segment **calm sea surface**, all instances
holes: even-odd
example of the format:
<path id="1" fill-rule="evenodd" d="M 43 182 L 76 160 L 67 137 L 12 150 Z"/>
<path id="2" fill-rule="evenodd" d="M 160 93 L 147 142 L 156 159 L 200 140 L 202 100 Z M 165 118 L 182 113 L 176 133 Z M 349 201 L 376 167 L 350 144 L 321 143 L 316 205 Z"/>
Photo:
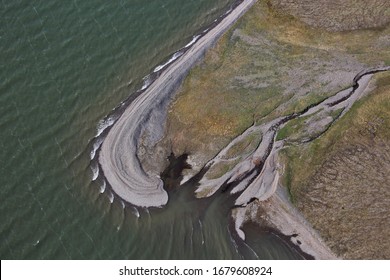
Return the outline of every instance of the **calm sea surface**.
<path id="1" fill-rule="evenodd" d="M 91 141 L 97 133 L 99 123 L 112 109 L 142 86 L 142 79 L 157 66 L 163 63 L 177 50 L 189 43 L 193 37 L 227 10 L 232 2 L 228 0 L 169 0 L 59 1 L 3 0 L 0 4 L 0 198 L 0 258 L 5 259 L 180 259 L 283 258 L 298 258 L 297 254 L 290 249 L 278 238 L 270 234 L 259 234 L 251 248 L 239 249 L 230 236 L 224 197 L 201 203 L 193 199 L 190 191 L 173 193 L 167 208 L 150 210 L 125 207 L 118 201 L 111 202 L 113 196 L 97 182 L 93 182 L 90 164 Z"/>

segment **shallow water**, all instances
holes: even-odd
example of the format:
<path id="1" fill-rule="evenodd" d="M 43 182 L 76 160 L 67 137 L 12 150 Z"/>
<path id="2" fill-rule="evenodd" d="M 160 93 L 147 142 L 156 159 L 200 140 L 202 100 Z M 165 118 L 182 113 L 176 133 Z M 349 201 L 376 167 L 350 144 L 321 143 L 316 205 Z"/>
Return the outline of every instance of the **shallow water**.
<path id="1" fill-rule="evenodd" d="M 199 201 L 193 200 L 191 188 L 173 193 L 166 208 L 149 210 L 126 207 L 110 193 L 100 180 L 92 181 L 94 177 L 90 164 L 93 137 L 102 132 L 105 124 L 100 121 L 114 108 L 143 85 L 143 78 L 168 60 L 180 48 L 191 42 L 194 36 L 227 10 L 233 1 L 216 0 L 181 1 L 177 0 L 57 1 L 5 1 L 0 4 L 0 132 L 0 190 L 1 194 L 0 255 L 2 259 L 112 259 L 163 258 L 189 259 L 213 258 L 217 259 L 252 258 L 251 253 L 237 251 L 228 230 L 227 210 L 223 196 L 211 200 Z M 256 251 L 259 258 L 291 258 L 298 257 L 286 245 L 270 235 L 265 235 Z"/>

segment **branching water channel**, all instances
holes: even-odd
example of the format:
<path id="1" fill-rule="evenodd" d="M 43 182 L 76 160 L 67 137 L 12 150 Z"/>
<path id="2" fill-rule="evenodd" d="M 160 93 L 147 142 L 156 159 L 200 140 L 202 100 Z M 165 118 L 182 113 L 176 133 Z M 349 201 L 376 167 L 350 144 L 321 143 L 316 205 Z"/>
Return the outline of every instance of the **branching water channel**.
<path id="1" fill-rule="evenodd" d="M 322 134 L 339 118 L 343 116 L 362 95 L 371 77 L 375 73 L 389 70 L 389 66 L 363 71 L 356 76 L 351 87 L 306 108 L 300 112 L 294 113 L 284 117 L 280 117 L 265 124 L 253 125 L 231 142 L 196 175 L 180 186 L 182 169 L 190 167 L 186 164 L 187 154 L 176 157 L 172 154 L 169 158 L 171 164 L 161 175 L 169 195 L 168 203 L 163 208 L 140 208 L 124 202 L 111 189 L 107 191 L 113 203 L 115 197 L 115 203 L 120 202 L 124 212 L 130 214 L 123 222 L 130 224 L 132 239 L 137 240 L 131 258 L 147 258 L 202 259 L 270 259 L 311 258 L 296 245 L 290 242 L 289 237 L 282 234 L 277 231 L 262 230 L 252 224 L 244 227 L 245 242 L 242 238 L 242 234 L 236 230 L 231 214 L 231 210 L 237 207 L 244 207 L 256 200 L 264 201 L 273 195 L 276 189 L 279 177 L 278 165 L 275 154 L 283 147 L 283 141 L 275 141 L 278 130 L 292 120 L 302 117 L 312 116 L 319 113 L 341 111 L 332 121 L 322 124 L 321 131 L 307 141 L 311 141 Z M 216 164 L 222 161 L 230 148 L 248 134 L 255 131 L 261 132 L 262 140 L 254 152 L 243 159 L 230 171 L 215 179 L 207 179 L 207 172 Z M 196 198 L 194 192 L 208 191 L 207 197 Z M 320 124 L 321 116 L 312 119 L 311 125 Z"/>

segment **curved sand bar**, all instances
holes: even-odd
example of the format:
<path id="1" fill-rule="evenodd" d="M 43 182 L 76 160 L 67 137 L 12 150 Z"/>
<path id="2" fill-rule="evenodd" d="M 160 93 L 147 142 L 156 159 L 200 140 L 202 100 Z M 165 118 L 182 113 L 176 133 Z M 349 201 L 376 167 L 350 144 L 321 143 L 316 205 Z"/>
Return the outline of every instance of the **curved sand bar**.
<path id="1" fill-rule="evenodd" d="M 159 110 L 164 109 L 160 105 L 165 103 L 170 97 L 176 86 L 181 82 L 183 78 L 194 64 L 202 57 L 207 49 L 241 16 L 253 5 L 256 0 L 245 0 L 240 4 L 216 26 L 196 42 L 189 50 L 166 69 L 149 87 L 146 91 L 133 101 L 114 125 L 109 132 L 102 145 L 99 156 L 99 161 L 104 173 L 106 179 L 111 186 L 114 192 L 124 200 L 134 205 L 145 207 L 158 207 L 166 204 L 168 200 L 168 196 L 163 187 L 163 183 L 156 173 L 155 177 L 145 173 L 137 157 L 137 145 L 142 129 L 150 120 L 149 116 L 153 110 Z"/>

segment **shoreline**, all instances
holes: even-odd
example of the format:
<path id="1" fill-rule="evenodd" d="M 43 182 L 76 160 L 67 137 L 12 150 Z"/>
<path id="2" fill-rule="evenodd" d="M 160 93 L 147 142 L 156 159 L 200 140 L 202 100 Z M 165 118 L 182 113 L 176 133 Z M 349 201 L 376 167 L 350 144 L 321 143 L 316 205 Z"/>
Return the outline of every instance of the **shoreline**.
<path id="1" fill-rule="evenodd" d="M 273 227 L 261 225 L 261 226 L 256 223 L 252 221 L 247 221 L 243 226 L 243 228 L 244 232 L 249 229 L 253 229 L 258 233 L 265 233 L 270 234 L 274 236 L 280 240 L 287 246 L 292 250 L 296 252 L 299 255 L 305 260 L 315 260 L 315 257 L 305 252 L 301 249 L 299 245 L 295 244 L 292 240 L 292 238 L 295 238 L 295 235 L 286 235 L 281 232 Z"/>
<path id="2" fill-rule="evenodd" d="M 288 197 L 287 190 L 279 182 L 279 163 L 277 156 L 272 158 L 272 154 L 265 160 L 272 167 L 267 170 L 262 170 L 262 174 L 260 174 L 260 182 L 267 181 L 273 183 L 264 185 L 266 189 L 262 190 L 262 184 L 253 185 L 253 187 L 260 186 L 259 190 L 247 192 L 249 186 L 236 201 L 237 208 L 233 212 L 236 224 L 236 230 L 241 238 L 245 241 L 245 234 L 243 230 L 247 222 L 253 222 L 266 227 L 270 227 L 285 236 L 290 238 L 290 242 L 295 246 L 299 247 L 301 251 L 310 255 L 317 259 L 338 259 L 338 256 L 333 252 L 330 249 L 319 234 L 291 202 Z M 299 115 L 303 117 L 328 108 L 336 109 L 343 108 L 343 113 L 336 118 L 334 122 L 349 111 L 353 104 L 363 96 L 371 92 L 369 85 L 372 75 L 379 72 L 390 71 L 390 66 L 382 66 L 361 71 L 356 75 L 350 88 L 339 92 L 314 106 L 309 106 L 306 112 Z M 277 155 L 278 151 L 283 148 L 283 140 L 275 142 L 276 149 L 272 152 Z M 268 176 L 273 180 L 266 180 Z"/>
<path id="3" fill-rule="evenodd" d="M 162 181 L 157 174 L 153 175 L 147 174 L 143 169 L 137 156 L 137 147 L 138 141 L 145 128 L 156 133 L 154 137 L 158 137 L 162 132 L 161 120 L 164 116 L 164 112 L 172 96 L 188 72 L 203 56 L 206 50 L 210 47 L 254 4 L 257 0 L 244 0 L 231 11 L 213 28 L 200 38 L 182 55 L 173 62 L 140 94 L 133 100 L 109 130 L 98 151 L 98 161 L 101 168 L 101 172 L 115 194 L 125 201 L 133 205 L 143 207 L 160 207 L 168 203 L 168 196 L 163 187 Z"/>
<path id="4" fill-rule="evenodd" d="M 307 259 L 329 260 L 338 258 L 324 242 L 319 234 L 309 223 L 288 199 L 287 191 L 284 186 L 278 185 L 277 189 L 272 197 L 265 201 L 257 201 L 248 205 L 244 208 L 238 208 L 234 213 L 236 223 L 235 227 L 241 239 L 245 240 L 245 229 L 248 224 L 252 223 L 265 230 L 270 230 L 276 234 Z"/>
<path id="5" fill-rule="evenodd" d="M 278 131 L 291 120 L 322 112 L 333 112 L 340 109 L 344 111 L 323 128 L 325 131 L 351 108 L 354 103 L 371 90 L 368 86 L 372 76 L 376 73 L 390 70 L 390 66 L 380 66 L 360 71 L 353 80 L 352 86 L 333 95 L 319 102 L 310 105 L 301 111 L 283 117 L 279 117 L 267 123 L 257 126 L 253 125 L 234 139 L 216 156 L 205 165 L 210 168 L 224 159 L 225 155 L 231 146 L 238 142 L 248 131 L 257 130 L 261 132 L 263 136 L 261 142 L 255 151 L 232 169 L 217 179 L 207 179 L 205 175 L 200 182 L 197 192 L 207 190 L 206 197 L 215 195 L 217 191 L 224 192 L 229 191 L 231 195 L 239 195 L 235 202 L 233 213 L 236 231 L 241 239 L 245 240 L 245 234 L 242 228 L 246 222 L 251 221 L 273 228 L 290 239 L 292 244 L 301 248 L 301 250 L 317 259 L 337 259 L 337 257 L 324 242 L 320 236 L 289 200 L 285 189 L 279 183 L 281 167 L 278 158 L 278 151 L 284 147 L 284 140 L 276 140 Z M 312 121 L 316 126 L 321 119 Z M 299 240 L 295 237 L 299 236 Z"/>
<path id="6" fill-rule="evenodd" d="M 102 173 L 114 192 L 124 201 L 133 205 L 144 207 L 160 207 L 166 204 L 169 198 L 159 175 L 147 174 L 144 170 L 137 155 L 138 141 L 145 132 L 152 134 L 152 141 L 157 141 L 163 133 L 163 121 L 166 117 L 166 109 L 177 89 L 191 68 L 204 56 L 204 52 L 233 24 L 256 0 L 251 1 L 243 1 L 231 11 L 218 23 L 213 27 L 202 32 L 200 37 L 194 36 L 193 41 L 173 54 L 166 63 L 157 66 L 149 76 L 145 77 L 144 84 L 139 95 L 127 107 L 109 132 L 100 149 L 98 159 Z M 290 242 L 295 249 L 300 248 L 301 252 L 319 259 L 331 259 L 338 258 L 329 249 L 318 234 L 288 200 L 282 193 L 284 191 L 282 186 L 278 185 L 279 177 L 278 167 L 273 160 L 267 160 L 270 155 L 257 157 L 267 164 L 258 167 L 264 175 L 260 180 L 261 185 L 268 185 L 271 181 L 272 188 L 268 190 L 261 190 L 261 198 L 263 205 L 252 204 L 253 200 L 260 193 L 255 184 L 236 201 L 236 206 L 246 208 L 240 208 L 244 215 L 252 214 L 263 209 L 270 219 L 270 223 L 277 234 Z M 369 73 L 359 73 L 354 79 L 351 93 L 333 103 L 323 104 L 332 107 L 347 100 L 358 87 L 358 80 Z M 268 137 L 274 139 L 276 134 L 272 130 L 284 123 L 285 119 L 281 118 L 274 125 L 263 129 L 270 130 Z M 267 150 L 272 151 L 274 146 L 266 146 L 257 156 L 261 155 Z M 245 224 L 246 217 L 241 219 L 236 216 L 233 220 Z M 235 187 L 235 192 L 240 192 L 244 184 Z M 157 78 L 149 83 L 148 79 L 156 73 Z M 292 114 L 291 118 L 307 115 L 307 111 L 296 116 Z M 233 187 L 236 180 L 232 176 L 229 181 Z M 248 182 L 252 185 L 255 177 L 248 177 Z M 240 226 L 235 228 L 240 238 Z M 309 111 L 315 108 L 307 107 Z M 320 104 L 312 105 L 317 108 Z M 367 76 L 362 82 L 369 79 Z M 244 4 L 248 5 L 243 8 Z M 189 45 L 188 49 L 184 50 Z"/>

